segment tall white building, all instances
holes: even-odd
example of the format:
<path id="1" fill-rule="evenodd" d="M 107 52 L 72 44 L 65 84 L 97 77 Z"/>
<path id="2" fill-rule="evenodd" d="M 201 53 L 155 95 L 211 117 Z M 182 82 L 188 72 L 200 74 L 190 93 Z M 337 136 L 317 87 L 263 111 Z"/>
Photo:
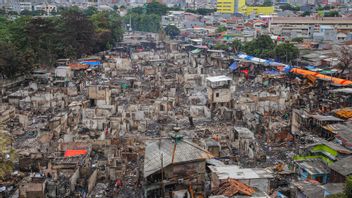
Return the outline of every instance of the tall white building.
<path id="1" fill-rule="evenodd" d="M 39 5 L 34 6 L 34 10 L 41 10 L 45 12 L 45 13 L 49 15 L 50 13 L 58 11 L 57 10 L 57 6 L 53 4 L 44 3 Z"/>
<path id="2" fill-rule="evenodd" d="M 26 10 L 32 11 L 32 3 L 30 2 L 20 2 L 20 9 L 21 11 Z"/>

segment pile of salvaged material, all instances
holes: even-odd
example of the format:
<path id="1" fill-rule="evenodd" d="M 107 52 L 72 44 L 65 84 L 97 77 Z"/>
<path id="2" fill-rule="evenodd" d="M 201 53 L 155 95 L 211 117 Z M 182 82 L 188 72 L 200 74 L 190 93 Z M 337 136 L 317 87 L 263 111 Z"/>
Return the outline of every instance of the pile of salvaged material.
<path id="1" fill-rule="evenodd" d="M 252 196 L 255 191 L 253 188 L 237 180 L 233 179 L 229 179 L 225 182 L 221 183 L 218 189 L 214 190 L 213 194 L 218 195 L 223 195 L 229 197 L 231 197 L 237 194 Z"/>

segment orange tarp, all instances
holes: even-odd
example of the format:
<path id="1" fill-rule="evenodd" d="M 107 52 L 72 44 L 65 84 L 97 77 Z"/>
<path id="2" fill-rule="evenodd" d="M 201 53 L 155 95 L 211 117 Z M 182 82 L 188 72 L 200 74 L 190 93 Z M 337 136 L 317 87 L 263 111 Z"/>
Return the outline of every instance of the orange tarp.
<path id="1" fill-rule="evenodd" d="M 310 75 L 306 75 L 305 77 L 311 81 L 313 83 L 315 83 L 317 79 L 317 77 Z"/>
<path id="2" fill-rule="evenodd" d="M 64 156 L 67 157 L 71 157 L 80 155 L 84 155 L 87 154 L 87 150 L 66 150 Z"/>
<path id="3" fill-rule="evenodd" d="M 68 65 L 70 66 L 69 67 L 73 70 L 83 70 L 88 69 L 88 65 L 87 64 L 73 63 Z"/>
<path id="4" fill-rule="evenodd" d="M 327 80 L 331 81 L 336 84 L 343 85 L 352 85 L 352 81 L 347 80 L 339 78 L 333 77 L 326 75 L 321 74 L 317 72 L 314 72 L 307 70 L 296 68 L 294 68 L 290 71 L 293 73 L 304 75 L 310 75 L 315 77 L 319 79 Z"/>
<path id="5" fill-rule="evenodd" d="M 344 109 L 340 109 L 335 112 L 335 114 L 339 117 L 344 118 L 342 119 L 347 119 L 352 118 L 352 108 L 342 108 Z"/>

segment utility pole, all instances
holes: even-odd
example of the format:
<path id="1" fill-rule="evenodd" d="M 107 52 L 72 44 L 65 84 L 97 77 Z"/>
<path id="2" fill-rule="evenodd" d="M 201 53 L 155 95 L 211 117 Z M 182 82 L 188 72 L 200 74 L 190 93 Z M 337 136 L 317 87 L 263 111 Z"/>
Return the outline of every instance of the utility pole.
<path id="1" fill-rule="evenodd" d="M 130 14 L 129 21 L 129 31 L 132 32 L 132 25 L 131 20 L 131 16 Z"/>
<path id="2" fill-rule="evenodd" d="M 164 198 L 165 198 L 165 194 L 164 181 L 164 175 L 163 160 L 163 154 L 162 152 L 160 157 L 161 159 L 161 197 Z"/>
<path id="3" fill-rule="evenodd" d="M 287 49 L 285 50 L 286 54 L 285 52 L 286 56 L 286 62 L 284 63 L 288 64 L 288 53 Z"/>

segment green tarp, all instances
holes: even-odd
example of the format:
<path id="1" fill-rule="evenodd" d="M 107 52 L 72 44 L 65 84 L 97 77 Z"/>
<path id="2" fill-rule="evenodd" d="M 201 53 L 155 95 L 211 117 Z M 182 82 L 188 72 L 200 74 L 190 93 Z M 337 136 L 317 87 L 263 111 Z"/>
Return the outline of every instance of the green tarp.
<path id="1" fill-rule="evenodd" d="M 193 54 L 197 54 L 201 52 L 201 49 L 194 49 L 196 50 L 192 50 L 191 53 Z"/>
<path id="2" fill-rule="evenodd" d="M 121 88 L 126 89 L 129 87 L 128 84 L 123 83 L 122 85 L 121 83 Z"/>

